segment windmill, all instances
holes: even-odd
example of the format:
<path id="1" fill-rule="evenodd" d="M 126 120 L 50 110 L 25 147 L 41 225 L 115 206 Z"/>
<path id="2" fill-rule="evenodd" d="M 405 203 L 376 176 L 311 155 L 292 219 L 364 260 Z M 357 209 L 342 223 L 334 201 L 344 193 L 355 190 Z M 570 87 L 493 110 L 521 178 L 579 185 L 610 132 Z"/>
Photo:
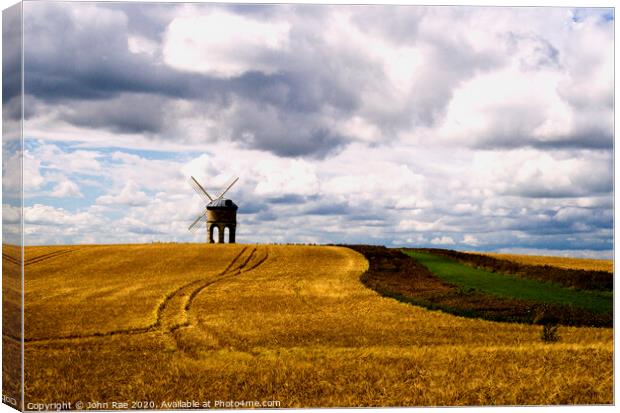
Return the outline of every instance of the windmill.
<path id="1" fill-rule="evenodd" d="M 236 217 L 236 212 L 238 207 L 232 200 L 223 198 L 225 194 L 229 191 L 239 178 L 237 177 L 227 184 L 221 193 L 214 199 L 192 175 L 188 181 L 192 187 L 206 203 L 204 212 L 189 226 L 188 230 L 193 231 L 197 230 L 200 226 L 200 222 L 206 222 L 208 241 L 210 243 L 214 243 L 213 232 L 216 227 L 218 230 L 218 243 L 224 243 L 225 228 L 229 230 L 229 243 L 235 243 Z"/>

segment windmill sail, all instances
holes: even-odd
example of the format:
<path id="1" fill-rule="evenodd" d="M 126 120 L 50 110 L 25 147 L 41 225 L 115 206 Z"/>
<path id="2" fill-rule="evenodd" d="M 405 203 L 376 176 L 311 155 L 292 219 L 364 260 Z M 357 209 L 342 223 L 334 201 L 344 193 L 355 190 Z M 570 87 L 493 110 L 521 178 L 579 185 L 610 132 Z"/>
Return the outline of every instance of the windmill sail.
<path id="1" fill-rule="evenodd" d="M 204 201 L 208 203 L 213 201 L 213 199 L 208 193 L 198 182 L 193 176 L 191 176 L 189 181 L 191 186 L 195 191 Z"/>
<path id="2" fill-rule="evenodd" d="M 199 227 L 198 223 L 202 221 L 206 221 L 206 217 L 207 211 L 206 211 L 198 217 L 188 228 L 188 230 L 193 231 L 197 230 Z"/>
<path id="3" fill-rule="evenodd" d="M 232 186 L 237 182 L 239 178 L 237 177 L 233 179 L 231 183 L 227 185 L 227 186 L 221 193 L 217 198 L 217 199 L 221 199 Z"/>

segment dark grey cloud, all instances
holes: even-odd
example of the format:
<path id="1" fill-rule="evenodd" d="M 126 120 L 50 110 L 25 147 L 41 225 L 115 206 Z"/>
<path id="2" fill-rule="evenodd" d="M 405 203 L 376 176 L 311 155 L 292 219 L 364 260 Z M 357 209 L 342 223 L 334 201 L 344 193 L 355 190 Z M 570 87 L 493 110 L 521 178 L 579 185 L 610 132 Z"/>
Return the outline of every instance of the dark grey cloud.
<path id="1" fill-rule="evenodd" d="M 548 120 L 545 113 L 546 107 L 534 102 L 530 104 L 523 102 L 519 104 L 499 103 L 492 108 L 487 109 L 485 114 L 487 121 L 485 130 L 480 132 L 469 141 L 469 146 L 476 149 L 513 149 L 527 147 L 545 150 L 582 149 L 610 149 L 613 145 L 613 130 L 608 125 L 595 122 L 590 120 L 574 127 L 569 133 L 560 133 L 542 138 L 534 132 Z M 578 110 L 576 116 L 580 116 Z"/>
<path id="2" fill-rule="evenodd" d="M 122 4 L 111 2 L 108 3 L 102 2 L 97 4 L 99 7 L 113 11 L 122 10 L 127 19 L 127 28 L 129 33 L 141 36 L 152 40 L 161 41 L 167 26 L 170 21 L 170 16 L 182 7 L 182 5 L 171 3 L 137 2 L 126 2 Z"/>
<path id="3" fill-rule="evenodd" d="M 26 10 L 28 14 L 26 21 L 26 91 L 35 98 L 58 105 L 70 104 L 72 113 L 61 118 L 78 126 L 98 128 L 122 132 L 146 133 L 154 139 L 167 139 L 179 133 L 169 133 L 174 126 L 157 119 L 154 114 L 162 111 L 162 98 L 188 100 L 196 103 L 196 117 L 205 114 L 220 120 L 221 128 L 210 135 L 238 142 L 245 147 L 266 150 L 281 156 L 309 156 L 322 158 L 337 152 L 357 137 L 344 135 L 334 129 L 334 122 L 360 112 L 379 128 L 381 141 L 392 141 L 402 130 L 433 126 L 442 120 L 455 88 L 475 74 L 505 65 L 506 57 L 474 50 L 465 40 L 419 32 L 418 26 L 428 13 L 428 9 L 415 7 L 353 7 L 353 22 L 362 30 L 366 30 L 394 44 L 426 45 L 425 66 L 418 69 L 408 99 L 400 106 L 385 102 L 389 108 L 376 111 L 362 108 L 362 95 L 388 81 L 380 65 L 350 49 L 335 49 L 315 35 L 330 7 L 295 6 L 291 7 L 232 5 L 224 6 L 194 5 L 198 8 L 221 7 L 263 19 L 288 13 L 309 18 L 305 25 L 295 24 L 291 32 L 292 52 L 267 54 L 264 58 L 275 62 L 282 69 L 274 73 L 252 71 L 230 78 L 220 78 L 198 73 L 182 72 L 159 62 L 160 54 L 150 55 L 129 52 L 127 41 L 129 35 L 139 35 L 161 44 L 167 26 L 175 15 L 178 5 L 166 4 L 102 4 L 101 10 L 109 14 L 89 24 L 93 16 L 75 18 L 70 12 L 83 6 L 78 3 L 32 3 Z M 499 106 L 494 109 L 487 133 L 472 140 L 474 148 L 492 149 L 530 146 L 545 149 L 568 148 L 609 148 L 613 140 L 608 128 L 598 125 L 586 125 L 577 133 L 544 141 L 531 137 L 531 131 L 546 119 L 537 107 Z M 522 43 L 527 43 L 531 53 L 522 57 L 524 65 L 559 66 L 559 52 L 549 41 L 539 36 L 522 36 L 511 32 L 506 36 L 507 50 L 517 50 Z M 127 102 L 126 115 L 109 107 L 122 95 Z M 222 122 L 221 113 L 230 113 L 232 104 L 239 101 L 246 102 Z M 143 105 L 131 105 L 131 94 L 141 95 Z M 149 96 L 157 103 L 148 103 Z M 96 101 L 83 104 L 78 101 Z"/>
<path id="4" fill-rule="evenodd" d="M 302 121 L 306 120 L 304 116 L 299 117 L 290 114 L 283 118 L 279 116 L 277 118 L 261 117 L 260 113 L 247 113 L 246 117 L 240 116 L 236 118 L 237 122 L 233 126 L 233 136 L 237 137 L 235 141 L 240 142 L 246 147 L 266 150 L 280 156 L 288 157 L 307 156 L 322 158 L 346 145 L 347 141 L 343 136 L 334 133 L 318 124 Z"/>
<path id="5" fill-rule="evenodd" d="M 346 216 L 352 213 L 352 210 L 346 202 L 335 202 L 328 199 L 324 204 L 315 205 L 308 208 L 304 211 L 305 214 L 312 215 L 339 215 Z"/>
<path id="6" fill-rule="evenodd" d="M 274 211 L 272 210 L 265 210 L 267 211 L 262 211 L 255 215 L 255 222 L 271 222 L 280 220 L 282 217 Z"/>
<path id="7" fill-rule="evenodd" d="M 532 130 L 526 127 L 528 121 L 519 122 L 519 110 L 507 109 L 505 113 L 497 113 L 495 118 L 498 123 L 503 119 L 507 121 L 503 127 L 499 127 L 481 136 L 471 144 L 471 148 L 488 150 L 505 149 L 515 149 L 527 147 L 544 150 L 589 149 L 601 149 L 605 150 L 613 148 L 614 140 L 613 131 L 602 125 L 593 125 L 584 130 L 569 134 L 556 136 L 551 139 L 542 140 L 532 134 Z"/>
<path id="8" fill-rule="evenodd" d="M 25 41 L 28 45 L 25 56 L 26 90 L 38 98 L 51 101 L 75 98 L 86 99 L 106 99 L 124 92 L 153 92 L 168 94 L 178 94 L 186 87 L 185 82 L 179 83 L 173 72 L 164 67 L 157 69 L 149 59 L 129 53 L 127 42 L 127 19 L 121 10 L 107 10 L 108 16 L 101 16 L 99 21 L 95 16 L 85 16 L 81 19 L 73 18 L 70 14 L 72 8 L 80 8 L 81 4 L 63 3 L 45 3 L 35 2 L 26 7 L 25 29 Z"/>
<path id="9" fill-rule="evenodd" d="M 318 113 L 326 104 L 344 112 L 351 112 L 359 106 L 359 98 L 352 87 L 344 87 L 325 73 L 290 71 L 286 71 L 274 74 L 265 74 L 255 71 L 250 71 L 238 77 L 224 81 L 220 81 L 220 90 L 227 90 L 235 94 L 265 105 L 269 105 L 299 113 Z"/>
<path id="10" fill-rule="evenodd" d="M 308 197 L 301 195 L 289 194 L 284 195 L 279 195 L 266 197 L 266 198 L 270 204 L 280 204 L 293 205 L 304 204 L 308 201 Z"/>
<path id="11" fill-rule="evenodd" d="M 238 210 L 238 214 L 255 214 L 265 210 L 268 208 L 267 204 L 260 202 L 249 202 L 241 204 Z"/>
<path id="12" fill-rule="evenodd" d="M 71 104 L 65 106 L 60 118 L 75 125 L 93 128 L 108 129 L 114 132 L 154 134 L 163 130 L 166 114 L 162 97 L 139 94 L 130 94 L 128 95 L 121 95 L 116 98 L 98 101 L 87 100 L 83 101 L 75 101 Z"/>
<path id="13" fill-rule="evenodd" d="M 560 184 L 553 180 L 549 180 L 539 174 L 526 181 L 512 185 L 504 194 L 513 195 L 526 198 L 551 198 L 562 199 L 589 196 L 604 195 L 613 193 L 613 165 L 611 160 L 600 160 L 596 162 L 575 164 L 578 168 L 590 168 L 589 170 L 571 171 L 564 171 L 564 176 L 558 176 L 564 181 Z M 571 176 L 566 176 L 569 172 Z"/>
<path id="14" fill-rule="evenodd" d="M 532 214 L 525 216 L 516 212 L 508 216 L 494 218 L 488 217 L 483 219 L 475 214 L 457 219 L 452 218 L 445 221 L 447 227 L 452 227 L 454 231 L 429 231 L 423 233 L 423 241 L 415 237 L 415 232 L 410 235 L 415 239 L 410 244 L 418 246 L 438 246 L 430 241 L 446 237 L 451 238 L 455 244 L 445 244 L 452 248 L 483 251 L 487 250 L 496 251 L 503 249 L 567 250 L 583 250 L 608 251 L 613 248 L 613 221 L 610 211 L 594 209 L 586 212 L 590 217 L 585 222 L 561 221 L 556 218 L 553 211 L 535 211 L 539 216 Z M 464 233 L 474 237 L 478 242 L 474 245 L 464 241 Z"/>
<path id="15" fill-rule="evenodd" d="M 290 51 L 266 52 L 260 58 L 278 68 L 273 74 L 253 70 L 232 78 L 220 78 L 198 73 L 182 72 L 162 63 L 160 50 L 151 55 L 129 52 L 128 36 L 142 36 L 161 46 L 167 26 L 177 14 L 180 5 L 139 3 L 51 3 L 33 2 L 26 6 L 26 89 L 34 98 L 57 104 L 69 101 L 77 112 L 76 100 L 105 101 L 132 93 L 187 100 L 210 107 L 208 114 L 218 119 L 237 101 L 254 103 L 235 112 L 213 135 L 238 142 L 246 147 L 266 150 L 281 156 L 309 156 L 321 158 L 332 154 L 359 137 L 342 135 L 333 124 L 358 113 L 378 127 L 381 143 L 395 140 L 400 132 L 422 127 L 432 127 L 442 120 L 455 89 L 477 74 L 506 65 L 512 53 L 516 54 L 524 69 L 560 68 L 562 57 L 558 48 L 542 35 L 517 33 L 509 30 L 503 38 L 498 38 L 499 50 L 494 52 L 476 49 L 465 38 L 419 29 L 431 20 L 451 16 L 455 19 L 468 19 L 466 8 L 443 9 L 405 6 L 220 5 L 193 4 L 197 11 L 220 8 L 264 20 L 280 18 L 291 22 Z M 352 21 L 361 32 L 369 33 L 393 46 L 421 46 L 425 52 L 424 66 L 417 68 L 411 89 L 401 91 L 407 98 L 399 102 L 387 101 L 369 108 L 363 104 L 364 95 L 385 93 L 388 81 L 382 64 L 343 42 L 332 44 L 320 36 L 331 12 L 343 10 L 351 13 Z M 532 130 L 546 120 L 538 107 L 500 106 L 493 109 L 488 132 L 470 139 L 474 148 L 511 148 L 529 146 L 545 149 L 568 148 L 609 148 L 613 140 L 610 128 L 596 123 L 584 125 L 572 134 L 542 141 L 532 136 Z M 131 108 L 137 122 L 129 122 L 125 117 L 108 115 L 105 123 L 97 119 L 91 105 L 83 105 L 85 112 L 62 119 L 83 127 L 105 128 L 114 131 L 147 132 L 154 139 L 165 139 L 174 136 L 164 122 L 148 122 L 151 113 L 138 114 L 140 107 Z M 565 92 L 574 105 L 592 107 L 596 102 L 578 97 L 582 94 L 570 90 Z M 264 116 L 267 111 L 255 111 L 256 107 L 276 110 L 277 116 Z M 72 13 L 96 5 L 98 12 Z M 205 114 L 204 110 L 196 109 L 196 116 Z M 144 105 L 143 111 L 150 111 L 152 105 Z M 104 113 L 108 102 L 100 104 Z"/>
<path id="16" fill-rule="evenodd" d="M 580 237 L 573 239 L 569 239 L 566 234 L 542 234 L 538 236 L 533 234 L 523 239 L 508 238 L 503 241 L 494 242 L 488 244 L 492 245 L 492 250 L 524 248 L 542 250 L 572 250 L 577 251 L 581 250 L 608 251 L 613 249 L 613 243 L 609 237 L 609 235 L 596 237 Z M 485 250 L 485 248 L 479 248 L 479 250 Z"/>
<path id="17" fill-rule="evenodd" d="M 598 209 L 582 209 L 579 213 L 572 215 L 581 217 L 578 221 L 565 219 L 561 218 L 561 211 L 539 211 L 536 217 L 528 216 L 515 216 L 512 224 L 506 226 L 505 230 L 514 231 L 520 231 L 528 234 L 528 237 L 535 236 L 547 236 L 560 235 L 573 236 L 577 238 L 589 237 L 590 234 L 595 234 L 597 230 L 604 229 L 612 230 L 613 217 L 611 211 Z M 562 249 L 565 247 L 559 247 L 556 249 Z"/>
<path id="18" fill-rule="evenodd" d="M 358 211 L 354 214 L 347 213 L 346 218 L 347 220 L 357 222 L 363 221 L 366 222 L 383 222 L 391 226 L 394 224 L 391 222 L 396 217 L 388 215 L 384 212 L 378 210 L 373 213 L 366 211 Z"/>
<path id="19" fill-rule="evenodd" d="M 560 136 L 553 140 L 549 141 L 537 141 L 533 140 L 529 146 L 543 150 L 548 149 L 556 149 L 560 150 L 567 149 L 602 149 L 604 150 L 613 148 L 614 142 L 614 136 L 612 131 L 601 125 L 594 125 L 588 129 L 574 134 Z"/>
<path id="20" fill-rule="evenodd" d="M 344 113 L 351 112 L 358 103 L 352 88 L 344 88 L 326 71 L 315 71 L 309 68 L 300 72 L 287 71 L 270 74 L 253 71 L 231 78 L 218 78 L 206 75 L 179 71 L 158 62 L 152 56 L 131 53 L 128 48 L 127 35 L 134 32 L 160 40 L 162 32 L 173 16 L 175 8 L 161 5 L 153 9 L 144 5 L 106 4 L 103 10 L 109 14 L 91 25 L 88 16 L 78 20 L 70 15 L 71 8 L 81 8 L 81 4 L 56 3 L 46 4 L 35 3 L 27 7 L 26 41 L 29 45 L 26 56 L 26 91 L 35 98 L 59 106 L 68 106 L 61 118 L 78 126 L 98 128 L 121 132 L 145 132 L 156 138 L 164 138 L 163 122 L 157 119 L 162 110 L 162 98 L 191 100 L 210 107 L 210 115 L 217 117 L 219 112 L 228 110 L 236 98 L 279 112 L 276 118 L 264 119 L 258 114 L 241 111 L 225 125 L 229 130 L 228 139 L 239 141 L 243 146 L 270 151 L 282 156 L 307 156 L 324 157 L 346 143 L 344 137 L 337 134 L 321 116 L 323 108 L 328 107 Z"/>
<path id="21" fill-rule="evenodd" d="M 27 16 L 25 27 L 25 40 L 29 45 L 25 53 L 26 87 L 27 92 L 43 100 L 54 102 L 77 98 L 85 100 L 109 99 L 122 93 L 151 93 L 170 97 L 191 98 L 201 97 L 210 92 L 222 92 L 221 82 L 202 76 L 177 72 L 145 55 L 131 53 L 128 48 L 127 37 L 129 31 L 127 21 L 120 7 L 114 9 L 114 14 L 97 26 L 90 26 L 88 18 L 77 20 L 67 16 L 71 6 L 79 8 L 81 4 L 73 3 L 64 7 L 57 4 L 43 4 L 37 2 L 32 14 Z"/>
<path id="22" fill-rule="evenodd" d="M 536 182 L 520 185 L 517 188 L 507 191 L 506 194 L 528 198 L 570 198 L 584 196 L 592 196 L 600 194 L 607 194 L 613 191 L 613 178 L 611 175 L 608 177 L 597 177 L 593 187 L 580 186 L 578 183 L 573 187 L 567 187 L 555 188 L 547 186 L 541 186 L 536 184 Z"/>
<path id="23" fill-rule="evenodd" d="M 268 19 L 281 14 L 284 5 L 278 4 L 255 4 L 249 3 L 247 4 L 215 4 L 216 7 L 220 7 L 238 14 L 249 15 L 253 17 L 253 18 Z M 305 5 L 299 7 L 309 14 L 313 11 L 321 12 L 322 8 L 311 5 Z"/>
<path id="24" fill-rule="evenodd" d="M 2 78 L 3 90 L 2 95 L 3 107 L 14 98 L 21 95 L 21 57 L 22 39 L 21 22 L 22 18 L 21 5 L 17 4 L 3 11 L 2 16 L 3 27 L 2 32 Z M 10 118 L 14 118 L 15 112 L 10 110 L 7 114 Z"/>

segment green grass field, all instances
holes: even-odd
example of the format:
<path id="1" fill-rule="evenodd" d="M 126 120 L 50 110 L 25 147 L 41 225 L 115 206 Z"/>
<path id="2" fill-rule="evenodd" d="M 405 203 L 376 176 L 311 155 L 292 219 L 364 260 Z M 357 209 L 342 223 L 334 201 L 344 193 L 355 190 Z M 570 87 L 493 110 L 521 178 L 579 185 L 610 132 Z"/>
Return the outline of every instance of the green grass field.
<path id="1" fill-rule="evenodd" d="M 611 292 L 583 291 L 566 288 L 558 285 L 514 276 L 500 274 L 467 266 L 456 261 L 428 253 L 416 251 L 405 251 L 406 254 L 417 260 L 431 271 L 435 275 L 444 281 L 458 286 L 463 289 L 471 289 L 500 297 L 531 300 L 543 303 L 569 305 L 600 313 L 611 312 L 613 308 L 613 296 Z"/>

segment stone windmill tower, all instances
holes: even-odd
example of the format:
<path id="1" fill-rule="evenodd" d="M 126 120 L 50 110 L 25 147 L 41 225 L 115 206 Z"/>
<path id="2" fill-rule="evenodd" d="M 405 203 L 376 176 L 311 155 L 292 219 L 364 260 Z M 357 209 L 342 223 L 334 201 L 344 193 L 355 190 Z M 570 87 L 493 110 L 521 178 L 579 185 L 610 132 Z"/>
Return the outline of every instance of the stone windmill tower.
<path id="1" fill-rule="evenodd" d="M 211 197 L 205 189 L 200 185 L 193 175 L 190 179 L 190 185 L 207 204 L 203 213 L 187 228 L 192 231 L 200 227 L 199 223 L 206 221 L 207 233 L 207 238 L 209 243 L 214 243 L 214 232 L 216 228 L 218 232 L 218 243 L 225 243 L 225 231 L 228 230 L 229 236 L 229 243 L 235 243 L 236 219 L 236 214 L 238 207 L 232 200 L 223 198 L 230 188 L 236 183 L 239 178 L 234 178 L 216 198 Z"/>

